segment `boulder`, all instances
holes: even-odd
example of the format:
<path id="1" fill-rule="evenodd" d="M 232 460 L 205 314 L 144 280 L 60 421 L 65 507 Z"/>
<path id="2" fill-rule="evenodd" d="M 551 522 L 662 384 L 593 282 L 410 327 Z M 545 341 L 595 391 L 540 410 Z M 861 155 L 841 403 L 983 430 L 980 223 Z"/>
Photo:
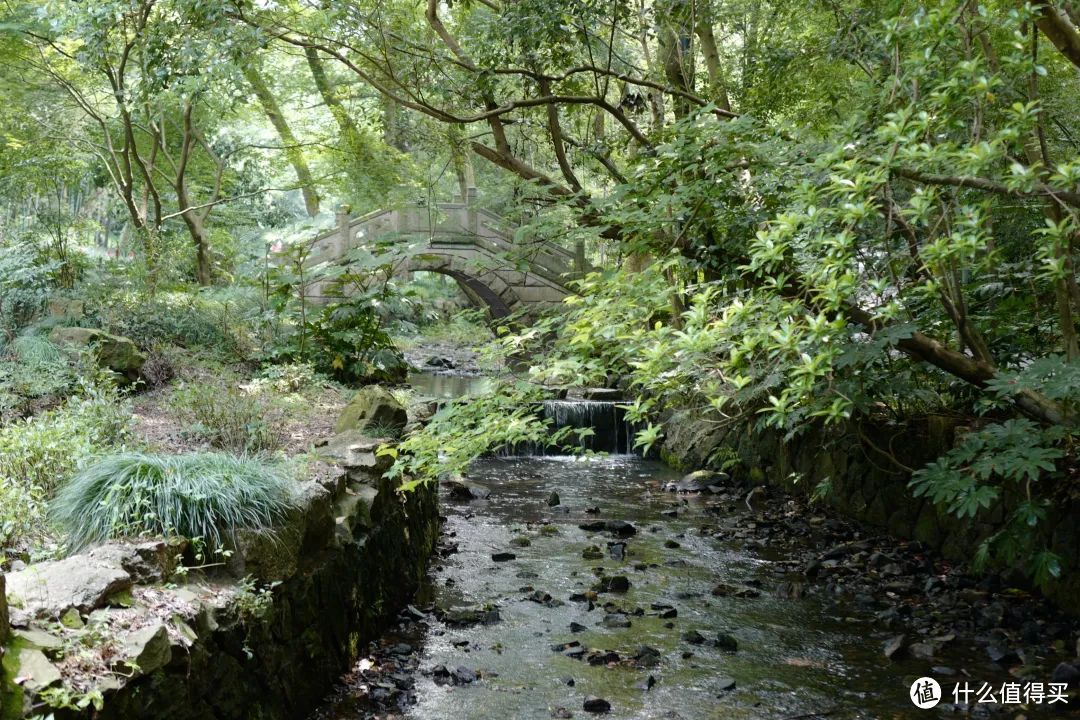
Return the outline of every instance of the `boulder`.
<path id="1" fill-rule="evenodd" d="M 718 424 L 705 415 L 694 410 L 687 410 L 676 413 L 664 424 L 665 434 L 661 450 L 662 457 L 672 466 L 681 469 L 701 468 L 707 465 L 716 448 L 725 443 L 731 431 L 730 427 Z"/>
<path id="2" fill-rule="evenodd" d="M 579 528 L 588 532 L 598 532 L 607 531 L 622 537 L 627 537 L 636 534 L 637 530 L 631 523 L 621 520 L 597 520 L 579 524 Z"/>
<path id="3" fill-rule="evenodd" d="M 460 501 L 483 500 L 490 497 L 491 491 L 484 486 L 461 479 L 462 480 L 447 480 L 443 482 L 443 486 L 447 489 L 449 499 Z"/>
<path id="4" fill-rule="evenodd" d="M 734 652 L 738 650 L 738 643 L 736 638 L 729 634 L 725 633 L 719 633 L 716 639 L 713 643 L 714 646 L 722 650 L 729 652 Z"/>
<path id="5" fill-rule="evenodd" d="M 11 573 L 7 576 L 7 600 L 12 607 L 16 607 L 33 617 L 58 618 L 71 608 L 87 613 L 106 604 L 109 597 L 132 586 L 132 577 L 113 557 L 93 557 L 83 554 L 56 561 L 48 561 L 32 565 L 23 571 Z"/>
<path id="6" fill-rule="evenodd" d="M 328 545 L 333 536 L 335 523 L 334 508 L 334 494 L 323 485 L 317 482 L 306 482 L 301 484 L 295 493 L 296 511 L 304 516 L 303 542 L 300 546 L 300 555 L 313 553 Z"/>
<path id="7" fill-rule="evenodd" d="M 666 489 L 679 492 L 701 492 L 723 484 L 731 478 L 725 473 L 706 470 L 699 470 L 686 475 L 677 482 L 667 484 Z"/>
<path id="8" fill-rule="evenodd" d="M 424 363 L 429 367 L 443 369 L 453 369 L 457 366 L 452 358 L 444 356 L 432 356 Z"/>
<path id="9" fill-rule="evenodd" d="M 294 575 L 304 554 L 317 552 L 331 542 L 336 529 L 334 498 L 330 491 L 317 481 L 299 483 L 294 487 L 291 506 L 287 514 L 270 530 L 240 529 L 236 531 L 236 551 L 228 562 L 229 571 L 239 577 L 250 575 L 262 581 L 279 581 Z"/>
<path id="10" fill-rule="evenodd" d="M 586 400 L 603 401 L 617 402 L 625 399 L 622 390 L 611 388 L 584 388 L 581 392 L 581 397 Z"/>
<path id="11" fill-rule="evenodd" d="M 125 337 L 112 335 L 99 329 L 76 327 L 56 327 L 50 335 L 50 340 L 55 344 L 77 350 L 94 350 L 99 366 L 113 371 L 121 380 L 129 383 L 138 380 L 146 358 L 138 349 L 134 342 Z"/>
<path id="12" fill-rule="evenodd" d="M 320 454 L 349 471 L 356 471 L 380 476 L 394 463 L 391 456 L 378 454 L 379 449 L 385 442 L 365 436 L 361 430 L 351 429 L 332 436 L 319 450 Z"/>
<path id="13" fill-rule="evenodd" d="M 55 657 L 63 654 L 64 641 L 59 637 L 39 628 L 30 628 L 28 629 L 17 629 L 13 631 L 15 638 L 20 641 L 22 647 L 39 650 L 49 656 Z"/>
<path id="14" fill-rule="evenodd" d="M 376 385 L 369 385 L 360 389 L 342 412 L 334 431 L 339 434 L 351 430 L 355 430 L 370 437 L 400 434 L 408 421 L 406 409 L 387 389 Z"/>
<path id="15" fill-rule="evenodd" d="M 342 541 L 350 541 L 358 537 L 365 531 L 373 527 L 373 520 L 371 516 L 371 509 L 375 502 L 378 495 L 378 489 L 369 485 L 350 484 L 345 492 L 336 502 L 333 509 L 336 526 L 341 535 L 339 536 Z"/>
<path id="16" fill-rule="evenodd" d="M 115 667 L 134 667 L 139 675 L 147 675 L 166 666 L 172 660 L 172 649 L 167 629 L 161 621 L 155 622 L 130 634 L 122 641 L 120 651 L 114 662 Z"/>
<path id="17" fill-rule="evenodd" d="M 438 608 L 437 611 L 442 621 L 449 625 L 456 626 L 465 626 L 481 624 L 492 624 L 500 621 L 501 617 L 498 608 L 487 605 L 474 605 L 472 606 L 447 608 L 447 609 Z"/>
<path id="18" fill-rule="evenodd" d="M 52 317 L 65 318 L 71 320 L 79 320 L 85 316 L 85 301 L 65 298 L 50 298 L 47 304 L 47 312 Z"/>
<path id="19" fill-rule="evenodd" d="M 146 584 L 159 582 L 169 579 L 177 569 L 178 557 L 183 554 L 187 541 L 183 539 L 151 540 L 134 544 L 128 543 L 110 543 L 87 550 L 86 555 L 94 560 L 121 567 L 130 574 L 133 582 Z"/>
<path id="20" fill-rule="evenodd" d="M 61 681 L 61 673 L 48 659 L 42 651 L 35 648 L 26 647 L 19 650 L 16 660 L 19 668 L 14 672 L 14 679 L 16 683 L 32 691 L 37 692 Z"/>
<path id="21" fill-rule="evenodd" d="M 596 697 L 588 697 L 583 702 L 583 710 L 590 713 L 597 714 L 601 714 L 610 712 L 611 706 L 607 700 Z"/>

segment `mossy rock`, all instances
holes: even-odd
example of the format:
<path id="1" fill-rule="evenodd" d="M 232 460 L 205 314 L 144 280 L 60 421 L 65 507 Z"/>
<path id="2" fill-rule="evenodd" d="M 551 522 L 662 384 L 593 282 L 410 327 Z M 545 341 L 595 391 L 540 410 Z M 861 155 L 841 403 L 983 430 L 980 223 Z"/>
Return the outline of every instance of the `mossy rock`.
<path id="1" fill-rule="evenodd" d="M 79 350 L 93 350 L 99 366 L 114 371 L 123 382 L 134 382 L 138 379 L 146 358 L 139 350 L 133 341 L 125 337 L 113 335 L 97 329 L 77 327 L 57 327 L 50 334 L 50 340 L 55 344 Z"/>
<path id="2" fill-rule="evenodd" d="M 360 389 L 343 411 L 336 425 L 335 432 L 340 433 L 351 430 L 357 430 L 369 436 L 384 436 L 388 434 L 399 435 L 408 421 L 406 409 L 390 392 L 381 386 L 370 385 Z"/>
<path id="3" fill-rule="evenodd" d="M 83 300 L 62 298 L 51 298 L 47 304 L 47 309 L 49 316 L 59 318 L 66 318 L 69 320 L 77 320 L 85 317 L 85 303 Z"/>

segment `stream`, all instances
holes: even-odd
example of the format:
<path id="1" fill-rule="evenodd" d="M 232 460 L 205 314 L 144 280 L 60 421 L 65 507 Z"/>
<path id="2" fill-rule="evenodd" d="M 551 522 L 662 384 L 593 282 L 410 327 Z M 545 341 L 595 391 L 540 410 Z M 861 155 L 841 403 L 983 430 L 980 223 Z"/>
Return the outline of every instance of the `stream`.
<path id="1" fill-rule="evenodd" d="M 346 679 L 340 692 L 315 716 L 321 720 L 403 716 L 416 720 L 531 719 L 592 716 L 588 710 L 609 708 L 607 718 L 852 718 L 956 717 L 949 707 L 954 682 L 965 679 L 998 683 L 1012 679 L 1006 670 L 964 643 L 945 641 L 930 660 L 906 655 L 887 660 L 881 648 L 897 632 L 876 625 L 874 600 L 803 588 L 806 578 L 794 568 L 813 552 L 823 520 L 793 506 L 786 521 L 812 528 L 804 540 L 771 543 L 753 539 L 777 521 L 738 507 L 742 495 L 669 493 L 663 486 L 681 476 L 661 463 L 626 454 L 597 457 L 527 456 L 482 458 L 474 462 L 467 480 L 491 491 L 486 499 L 454 499 L 443 489 L 444 541 L 442 557 L 434 560 L 427 587 L 400 631 L 380 643 L 394 671 L 389 682 L 365 675 L 365 666 Z M 918 710 L 907 695 L 912 681 L 927 674 L 939 678 L 946 697 L 935 711 Z M 392 714 L 375 713 L 369 700 L 381 690 L 398 700 Z M 476 386 L 458 377 L 454 393 L 476 391 Z M 478 623 L 458 622 L 470 612 L 492 620 Z"/>

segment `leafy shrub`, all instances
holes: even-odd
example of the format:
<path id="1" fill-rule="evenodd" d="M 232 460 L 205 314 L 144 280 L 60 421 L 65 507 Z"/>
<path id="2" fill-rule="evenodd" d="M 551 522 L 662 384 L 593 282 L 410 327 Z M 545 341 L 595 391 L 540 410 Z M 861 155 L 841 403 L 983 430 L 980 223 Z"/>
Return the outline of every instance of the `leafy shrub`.
<path id="1" fill-rule="evenodd" d="M 51 272 L 55 269 L 55 264 L 44 261 L 37 249 L 29 242 L 0 243 L 0 328 L 16 329 L 30 322 L 44 306 L 49 294 L 49 281 Z"/>
<path id="2" fill-rule="evenodd" d="M 12 549 L 17 545 L 27 544 L 42 535 L 45 515 L 44 502 L 41 496 L 26 485 L 3 478 L 0 482 L 0 538 L 6 551 Z"/>
<path id="3" fill-rule="evenodd" d="M 244 392 L 234 387 L 211 384 L 192 383 L 182 385 L 173 391 L 169 399 L 169 405 L 184 425 L 187 434 L 214 447 L 239 452 L 261 452 L 275 450 L 280 445 L 279 428 L 267 419 L 274 414 L 269 407 L 257 397 Z"/>
<path id="4" fill-rule="evenodd" d="M 1041 428 L 1029 419 L 1017 418 L 989 425 L 981 430 L 967 434 L 954 448 L 914 474 L 910 484 L 916 497 L 924 496 L 959 519 L 972 519 L 998 505 L 1005 506 L 1006 522 L 999 531 L 984 541 L 976 555 L 976 566 L 982 566 L 990 559 L 999 559 L 1011 564 L 1020 558 L 1031 559 L 1029 570 L 1038 584 L 1044 585 L 1061 574 L 1060 558 L 1048 549 L 1039 546 L 1035 529 L 1046 516 L 1050 503 L 1044 490 L 1041 497 L 1036 493 L 1038 482 L 1055 473 L 1057 462 L 1066 456 L 1060 445 L 1066 434 L 1062 428 Z"/>
<path id="5" fill-rule="evenodd" d="M 161 346 L 155 346 L 146 352 L 146 359 L 140 371 L 140 376 L 148 386 L 154 388 L 164 386 L 176 376 L 178 364 L 170 348 Z"/>
<path id="6" fill-rule="evenodd" d="M 393 343 L 383 324 L 382 319 L 368 300 L 363 298 L 346 298 L 326 305 L 303 324 L 302 331 L 289 337 L 284 345 L 276 349 L 277 358 L 312 363 L 317 370 L 344 382 L 369 380 L 380 351 L 393 348 Z"/>
<path id="7" fill-rule="evenodd" d="M 203 347 L 213 348 L 227 354 L 243 356 L 247 349 L 247 339 L 239 325 L 236 306 L 230 301 L 223 302 L 192 293 L 175 292 L 159 294 L 151 298 L 139 293 L 130 293 L 114 296 L 105 302 L 99 319 L 104 328 L 110 332 L 130 338 L 140 347 L 149 348 L 159 345 L 177 345 L 188 348 Z"/>
<path id="8" fill-rule="evenodd" d="M 126 404 L 119 401 L 111 388 L 87 387 L 83 396 L 69 400 L 65 406 L 30 419 L 14 423 L 0 429 L 0 543 L 9 548 L 16 542 L 27 542 L 44 534 L 43 512 L 44 504 L 58 485 L 73 473 L 88 459 L 106 450 L 123 444 L 130 435 L 131 413 Z"/>
<path id="9" fill-rule="evenodd" d="M 383 279 L 393 271 L 394 262 L 401 259 L 400 252 L 388 247 L 376 255 L 363 248 L 355 248 L 345 256 L 344 264 L 305 274 L 306 246 L 294 245 L 281 256 L 287 260 L 271 268 L 268 278 L 270 306 L 273 331 L 263 358 L 271 362 L 312 362 L 317 370 L 343 382 L 370 381 L 376 354 L 394 347 L 386 326 L 387 319 L 381 311 L 394 295 L 391 285 Z M 323 282 L 323 294 L 334 299 L 320 308 L 312 307 L 303 290 L 313 281 Z"/>
<path id="10" fill-rule="evenodd" d="M 422 483 L 435 481 L 440 475 L 464 473 L 473 459 L 487 453 L 512 446 L 537 444 L 562 446 L 567 453 L 578 452 L 579 439 L 586 430 L 565 427 L 553 430 L 551 421 L 537 413 L 538 403 L 547 397 L 544 390 L 525 381 L 495 381 L 490 391 L 481 395 L 447 402 L 421 427 L 412 432 L 397 446 L 384 448 L 380 452 L 396 460 L 387 475 L 402 481 L 401 490 L 410 491 Z M 368 434 L 375 435 L 377 428 Z"/>
<path id="11" fill-rule="evenodd" d="M 253 459 L 218 453 L 195 453 L 175 456 L 125 453 L 107 457 L 85 468 L 61 488 L 51 505 L 52 515 L 67 534 L 70 548 L 75 551 L 90 544 L 120 537 L 147 535 L 177 535 L 190 538 L 200 538 L 211 552 L 226 547 L 237 529 L 268 530 L 285 516 L 292 502 L 289 480 L 275 469 Z"/>

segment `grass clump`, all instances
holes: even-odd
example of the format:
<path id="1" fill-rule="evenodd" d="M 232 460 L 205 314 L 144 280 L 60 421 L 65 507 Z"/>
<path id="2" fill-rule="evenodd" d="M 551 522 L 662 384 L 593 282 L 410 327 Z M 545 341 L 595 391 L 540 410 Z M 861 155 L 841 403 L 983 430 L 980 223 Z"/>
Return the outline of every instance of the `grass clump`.
<path id="1" fill-rule="evenodd" d="M 66 364 L 60 349 L 46 337 L 32 334 L 26 334 L 16 337 L 11 344 L 11 349 L 18 360 L 37 369 L 52 369 Z"/>
<path id="2" fill-rule="evenodd" d="M 254 459 L 219 453 L 205 452 L 171 456 L 136 453 L 124 453 L 106 457 L 82 470 L 59 490 L 51 506 L 52 516 L 66 532 L 70 549 L 77 551 L 91 544 L 123 537 L 166 535 L 200 539 L 210 552 L 225 548 L 237 529 L 267 530 L 282 520 L 293 503 L 289 480 L 276 469 Z"/>
<path id="3" fill-rule="evenodd" d="M 13 339 L 0 354 L 0 414 L 17 415 L 26 413 L 38 400 L 57 401 L 70 392 L 76 380 L 72 366 L 57 346 L 41 335 L 23 334 Z"/>

